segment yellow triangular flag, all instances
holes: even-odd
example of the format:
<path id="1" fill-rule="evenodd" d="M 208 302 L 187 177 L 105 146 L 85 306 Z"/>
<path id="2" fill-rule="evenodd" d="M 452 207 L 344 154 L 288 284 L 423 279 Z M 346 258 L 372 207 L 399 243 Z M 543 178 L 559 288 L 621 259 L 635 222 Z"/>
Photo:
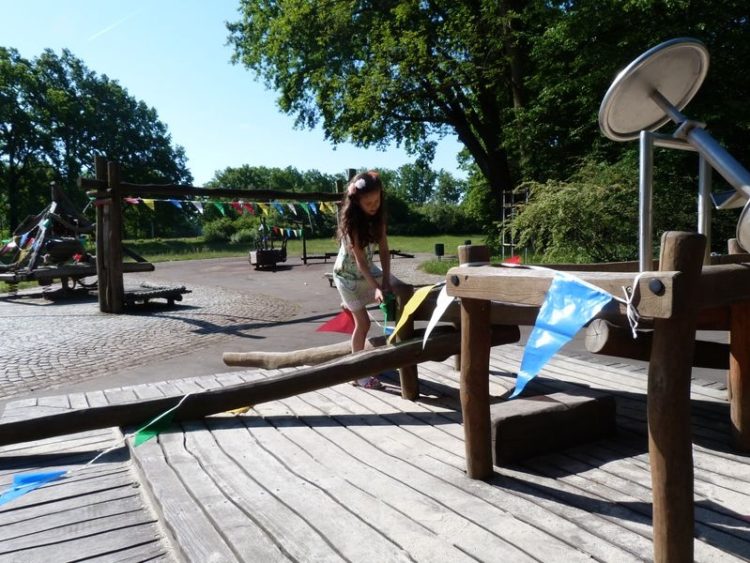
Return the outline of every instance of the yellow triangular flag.
<path id="1" fill-rule="evenodd" d="M 266 215 L 270 214 L 269 213 L 268 205 L 260 202 L 259 203 L 258 201 L 257 206 L 261 208 L 262 212 Z"/>
<path id="2" fill-rule="evenodd" d="M 155 210 L 155 200 L 153 199 L 142 199 L 142 202 L 148 207 L 152 210 Z"/>
<path id="3" fill-rule="evenodd" d="M 404 307 L 399 320 L 392 334 L 388 339 L 388 343 L 394 342 L 393 341 L 400 329 L 407 320 L 417 309 L 429 294 L 431 290 L 439 284 L 435 284 L 431 286 L 425 286 L 417 290 Z"/>

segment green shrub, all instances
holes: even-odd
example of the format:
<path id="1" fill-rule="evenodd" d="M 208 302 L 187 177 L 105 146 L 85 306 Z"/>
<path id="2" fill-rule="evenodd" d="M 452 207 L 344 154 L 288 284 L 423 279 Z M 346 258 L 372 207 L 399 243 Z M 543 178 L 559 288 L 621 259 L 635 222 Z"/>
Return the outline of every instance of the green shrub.
<path id="1" fill-rule="evenodd" d="M 237 231 L 231 235 L 230 240 L 230 244 L 250 244 L 255 243 L 258 237 L 258 233 L 257 229 L 251 228 L 253 229 L 242 229 Z"/>
<path id="2" fill-rule="evenodd" d="M 237 229 L 233 220 L 227 217 L 222 217 L 222 218 L 208 222 L 203 225 L 203 237 L 206 242 L 229 242 L 232 236 L 236 231 Z"/>

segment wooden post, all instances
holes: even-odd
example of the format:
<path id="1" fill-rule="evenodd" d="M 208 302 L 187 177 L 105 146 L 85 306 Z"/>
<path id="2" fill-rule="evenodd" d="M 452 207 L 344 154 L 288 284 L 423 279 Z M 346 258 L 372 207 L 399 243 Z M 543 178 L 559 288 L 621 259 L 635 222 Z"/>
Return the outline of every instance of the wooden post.
<path id="1" fill-rule="evenodd" d="M 483 245 L 471 245 L 469 241 L 465 241 L 470 244 L 458 245 L 458 255 L 459 265 L 476 264 L 490 264 L 490 259 L 489 248 Z M 459 372 L 461 368 L 461 354 L 456 354 L 454 357 L 454 369 Z"/>
<path id="2" fill-rule="evenodd" d="M 461 307 L 460 395 L 463 417 L 467 470 L 468 477 L 475 479 L 487 479 L 492 475 L 493 471 L 489 398 L 490 313 L 491 301 L 461 298 Z M 489 250 L 486 246 L 476 245 L 458 246 L 459 262 L 463 264 L 489 263 Z"/>
<path id="3" fill-rule="evenodd" d="M 694 495 L 690 408 L 690 388 L 692 361 L 697 319 L 697 291 L 704 255 L 705 237 L 694 233 L 666 232 L 662 237 L 659 267 L 661 271 L 681 271 L 673 316 L 668 319 L 655 319 L 653 341 L 649 366 L 647 411 L 649 436 L 649 456 L 651 468 L 653 504 L 654 562 L 693 561 L 694 509 Z"/>
<path id="4" fill-rule="evenodd" d="M 461 352 L 460 395 L 463 417 L 467 471 L 469 477 L 475 479 L 488 479 L 493 472 L 490 413 L 489 403 L 490 301 L 484 300 L 461 298 Z"/>
<path id="5" fill-rule="evenodd" d="M 730 404 L 730 412 L 733 446 L 742 451 L 750 451 L 750 302 L 746 302 L 734 303 L 730 306 L 730 353 L 728 379 L 728 397 Z M 737 254 L 746 252 L 735 239 L 729 239 L 728 248 L 730 254 Z"/>
<path id="6" fill-rule="evenodd" d="M 109 247 L 106 234 L 109 230 L 109 221 L 110 217 L 109 208 L 109 199 L 100 199 L 100 195 L 106 190 L 100 190 L 95 201 L 96 221 L 96 257 L 98 297 L 99 308 L 101 312 L 111 312 L 108 299 L 109 275 L 109 271 L 107 257 L 109 251 Z M 95 157 L 95 168 L 96 180 L 107 182 L 107 164 L 106 159 L 102 156 Z"/>
<path id="7" fill-rule="evenodd" d="M 419 391 L 418 368 L 416 364 L 401 366 L 399 370 L 402 398 L 413 401 L 418 399 L 419 395 Z M 399 319 L 406 304 L 414 293 L 413 286 L 409 285 L 400 286 L 396 292 L 397 308 L 397 320 Z M 414 323 L 413 318 L 407 321 L 400 329 L 396 339 L 399 342 L 408 340 L 412 338 L 414 334 Z"/>
<path id="8" fill-rule="evenodd" d="M 122 235 L 122 197 L 120 185 L 120 171 L 119 164 L 115 162 L 108 162 L 107 171 L 110 200 L 109 207 L 109 217 L 108 230 L 105 234 L 109 247 L 106 259 L 107 259 L 109 272 L 108 297 L 110 312 L 118 314 L 122 312 L 124 304 L 124 297 Z"/>

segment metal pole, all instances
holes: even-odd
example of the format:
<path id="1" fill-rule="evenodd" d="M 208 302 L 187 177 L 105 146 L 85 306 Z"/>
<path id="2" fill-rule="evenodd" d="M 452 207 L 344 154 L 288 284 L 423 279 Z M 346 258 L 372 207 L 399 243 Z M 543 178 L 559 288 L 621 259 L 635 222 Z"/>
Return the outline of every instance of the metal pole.
<path id="1" fill-rule="evenodd" d="M 707 265 L 710 264 L 712 204 L 711 199 L 712 169 L 702 154 L 699 154 L 699 182 L 698 205 L 698 233 L 703 234 L 706 238 L 706 247 L 703 264 Z"/>
<path id="2" fill-rule="evenodd" d="M 639 268 L 640 272 L 653 270 L 653 245 L 652 236 L 653 232 L 652 209 L 653 183 L 653 136 L 651 132 L 645 130 L 640 132 L 640 157 L 639 180 Z"/>

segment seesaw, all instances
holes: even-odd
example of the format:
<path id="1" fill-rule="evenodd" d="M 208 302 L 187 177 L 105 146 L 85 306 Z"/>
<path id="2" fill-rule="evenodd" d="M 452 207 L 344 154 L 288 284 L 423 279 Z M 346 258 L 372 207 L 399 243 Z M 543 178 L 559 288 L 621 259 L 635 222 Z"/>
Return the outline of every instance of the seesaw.
<path id="1" fill-rule="evenodd" d="M 189 395 L 174 413 L 174 421 L 197 419 L 250 405 L 277 400 L 339 384 L 403 366 L 429 361 L 441 361 L 461 351 L 461 336 L 459 332 L 454 330 L 431 336 L 424 347 L 421 337 L 356 353 L 337 360 L 255 381 Z M 112 405 L 85 408 L 29 419 L 0 424 L 0 446 L 101 428 L 126 426 L 142 424 L 175 406 L 177 397 L 166 397 Z M 498 326 L 491 329 L 491 345 L 498 345 L 517 341 L 521 337 L 517 326 Z"/>

